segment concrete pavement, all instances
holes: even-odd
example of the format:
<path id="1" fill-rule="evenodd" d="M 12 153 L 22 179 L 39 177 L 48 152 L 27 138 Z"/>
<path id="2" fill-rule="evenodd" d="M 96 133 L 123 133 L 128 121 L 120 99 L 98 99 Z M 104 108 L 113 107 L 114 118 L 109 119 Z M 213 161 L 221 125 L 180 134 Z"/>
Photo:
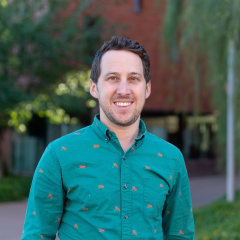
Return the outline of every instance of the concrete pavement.
<path id="1" fill-rule="evenodd" d="M 226 194 L 226 177 L 221 175 L 215 175 L 215 176 L 192 178 L 190 180 L 190 184 L 193 208 L 199 207 L 210 203 L 220 198 Z M 240 189 L 240 175 L 239 173 L 236 177 L 235 182 L 235 187 L 236 189 Z"/>
<path id="2" fill-rule="evenodd" d="M 20 240 L 22 229 L 24 222 L 25 215 L 27 204 L 27 200 L 25 200 L 20 202 L 0 203 L 0 240 Z M 208 204 L 214 201 L 223 196 L 226 192 L 226 180 L 225 176 L 219 175 L 214 175 L 216 176 L 193 178 L 190 179 L 190 183 L 192 199 L 193 206 L 194 208 Z M 240 175 L 238 175 L 236 179 L 236 189 L 240 189 Z"/>

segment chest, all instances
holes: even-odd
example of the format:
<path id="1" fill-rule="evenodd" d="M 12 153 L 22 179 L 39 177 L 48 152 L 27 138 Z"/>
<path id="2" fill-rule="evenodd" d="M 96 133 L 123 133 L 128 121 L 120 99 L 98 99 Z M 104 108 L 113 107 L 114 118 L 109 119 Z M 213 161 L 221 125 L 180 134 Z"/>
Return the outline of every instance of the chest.
<path id="1" fill-rule="evenodd" d="M 83 209 L 95 212 L 103 208 L 106 215 L 109 210 L 109 215 L 113 211 L 120 211 L 124 202 L 129 202 L 132 206 L 142 211 L 148 216 L 153 218 L 159 216 L 171 187 L 172 183 L 172 178 L 174 170 L 174 161 L 172 162 L 168 159 L 161 158 L 157 155 L 150 153 L 142 152 L 137 149 L 130 149 L 128 152 L 121 155 L 115 151 L 98 151 L 98 154 L 92 154 L 84 155 L 77 151 L 73 153 L 65 160 L 62 174 L 64 187 L 66 194 L 66 202 L 75 208 Z"/>

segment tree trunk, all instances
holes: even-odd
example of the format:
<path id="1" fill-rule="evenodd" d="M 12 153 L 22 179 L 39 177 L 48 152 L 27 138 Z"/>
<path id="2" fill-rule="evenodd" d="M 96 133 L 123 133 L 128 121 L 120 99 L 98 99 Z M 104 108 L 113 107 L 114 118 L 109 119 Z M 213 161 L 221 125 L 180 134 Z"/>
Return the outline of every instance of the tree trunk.
<path id="1" fill-rule="evenodd" d="M 9 170 L 11 165 L 10 162 L 10 155 L 11 155 L 9 151 L 11 151 L 10 148 L 10 142 L 8 137 L 9 132 L 5 129 L 0 129 L 0 178 L 2 178 L 5 176 L 9 175 Z"/>
<path id="2" fill-rule="evenodd" d="M 3 168 L 4 162 L 3 160 L 4 156 L 3 158 L 2 144 L 1 144 L 3 140 L 4 131 L 2 130 L 0 130 L 0 179 L 3 178 Z"/>

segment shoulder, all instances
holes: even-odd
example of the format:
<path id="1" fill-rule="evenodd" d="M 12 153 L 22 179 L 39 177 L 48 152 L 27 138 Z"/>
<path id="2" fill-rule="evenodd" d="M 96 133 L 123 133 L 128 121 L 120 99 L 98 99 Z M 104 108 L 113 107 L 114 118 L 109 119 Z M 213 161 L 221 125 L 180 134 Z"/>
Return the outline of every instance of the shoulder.
<path id="1" fill-rule="evenodd" d="M 164 158 L 179 160 L 182 154 L 180 150 L 177 147 L 163 139 L 159 137 L 148 132 L 147 132 L 145 136 L 146 143 L 152 146 L 154 146 L 159 150 L 157 151 L 161 151 L 160 153 L 162 154 Z"/>
<path id="2" fill-rule="evenodd" d="M 69 147 L 70 146 L 73 144 L 80 143 L 78 142 L 83 142 L 87 139 L 85 138 L 90 138 L 93 136 L 94 132 L 91 125 L 90 125 L 86 127 L 85 127 L 73 132 L 59 138 L 53 141 L 49 144 L 49 146 L 55 149 L 61 148 L 64 150 L 66 143 Z"/>

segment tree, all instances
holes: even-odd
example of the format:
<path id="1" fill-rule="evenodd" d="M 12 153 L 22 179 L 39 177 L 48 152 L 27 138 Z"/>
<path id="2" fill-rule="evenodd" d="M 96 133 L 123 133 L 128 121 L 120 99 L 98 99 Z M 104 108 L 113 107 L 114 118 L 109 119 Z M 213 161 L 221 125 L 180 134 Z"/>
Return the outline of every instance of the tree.
<path id="1" fill-rule="evenodd" d="M 83 117 L 89 117 L 90 112 L 89 109 L 96 106 L 96 101 L 92 99 L 92 98 L 89 92 L 90 84 L 90 70 L 86 71 L 74 71 L 67 73 L 64 77 L 62 82 L 58 84 L 54 90 L 51 95 L 46 93 L 40 93 L 36 98 L 23 101 L 17 105 L 14 109 L 9 110 L 9 114 L 10 118 L 8 121 L 8 125 L 13 127 L 19 132 L 23 133 L 27 130 L 26 126 L 28 122 L 32 118 L 33 114 L 37 114 L 39 117 L 43 118 L 44 117 L 49 119 L 50 123 L 55 124 L 76 124 Z"/>
<path id="2" fill-rule="evenodd" d="M 164 44 L 171 44 L 174 40 L 177 43 L 179 51 L 184 57 L 184 64 L 187 68 L 189 75 L 194 78 L 196 84 L 200 81 L 207 80 L 212 89 L 212 99 L 214 110 L 218 112 L 217 150 L 218 158 L 218 164 L 219 168 L 223 169 L 225 165 L 226 155 L 226 100 L 227 68 L 228 46 L 230 40 L 233 40 L 235 47 L 235 56 L 239 55 L 240 47 L 240 23 L 238 18 L 240 11 L 240 1 L 230 0 L 201 0 L 187 0 L 183 1 L 175 0 L 168 0 L 163 31 L 163 39 Z M 236 146 L 240 144 L 240 108 L 238 106 L 240 102 L 240 84 L 239 80 L 240 72 L 240 62 L 239 58 L 235 58 L 235 64 L 234 68 L 237 80 L 235 84 L 234 100 L 236 115 L 235 127 L 236 137 Z M 240 169 L 240 149 L 236 147 L 236 154 L 237 168 Z M 192 74 L 192 68 L 194 71 L 194 77 Z M 202 70 L 207 68 L 207 72 Z"/>
<path id="3" fill-rule="evenodd" d="M 0 140 L 4 129 L 12 125 L 24 128 L 21 124 L 25 119 L 31 118 L 31 111 L 20 111 L 23 116 L 18 115 L 19 125 L 14 122 L 17 113 L 17 109 L 22 109 L 22 106 L 29 107 L 30 102 L 40 98 L 43 103 L 49 96 L 49 101 L 55 97 L 54 102 L 57 102 L 56 106 L 61 105 L 60 102 L 65 97 L 54 93 L 57 85 L 65 79 L 70 77 L 65 74 L 77 74 L 72 70 L 80 68 L 85 71 L 89 68 L 90 60 L 92 57 L 92 53 L 96 48 L 99 42 L 102 23 L 100 18 L 92 18 L 84 12 L 94 0 L 78 0 L 76 8 L 65 17 L 63 13 L 70 1 L 65 0 L 41 0 L 37 1 L 29 0 L 0 0 L 0 106 Z M 86 106 L 80 105 L 83 113 L 86 109 Z M 0 170 L 2 163 L 2 157 L 0 152 Z M 65 100 L 65 106 L 69 101 L 69 99 Z M 86 95 L 82 100 L 87 101 Z M 41 112 L 40 107 L 37 111 Z"/>

